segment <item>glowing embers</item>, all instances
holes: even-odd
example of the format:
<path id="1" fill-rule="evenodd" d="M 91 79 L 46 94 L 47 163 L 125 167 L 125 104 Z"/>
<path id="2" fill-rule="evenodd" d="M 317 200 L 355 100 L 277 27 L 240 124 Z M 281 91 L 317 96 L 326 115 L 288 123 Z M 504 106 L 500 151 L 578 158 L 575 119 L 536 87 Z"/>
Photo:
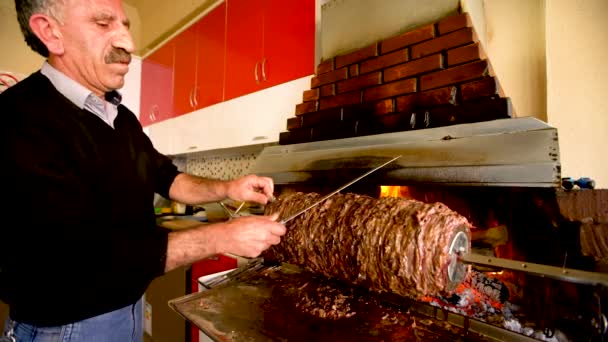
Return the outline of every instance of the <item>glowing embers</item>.
<path id="1" fill-rule="evenodd" d="M 484 273 L 472 270 L 463 283 L 458 286 L 453 294 L 449 297 L 432 297 L 426 296 L 421 299 L 433 305 L 450 311 L 485 321 L 496 321 L 489 316 L 496 315 L 502 315 L 502 311 L 506 304 L 509 297 L 509 292 L 508 288 L 503 282 L 498 279 L 490 277 Z"/>

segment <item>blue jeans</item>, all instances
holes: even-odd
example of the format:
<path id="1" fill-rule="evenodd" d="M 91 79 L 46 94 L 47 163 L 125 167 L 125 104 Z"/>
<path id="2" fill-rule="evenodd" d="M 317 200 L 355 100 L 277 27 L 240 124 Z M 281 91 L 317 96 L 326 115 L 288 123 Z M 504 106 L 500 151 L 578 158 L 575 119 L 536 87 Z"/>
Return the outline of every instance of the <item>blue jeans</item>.
<path id="1" fill-rule="evenodd" d="M 14 321 L 8 318 L 5 325 L 5 336 L 15 336 L 16 342 L 124 342 L 130 341 L 135 342 L 141 342 L 143 339 L 143 326 L 142 301 L 141 299 L 136 303 L 120 309 L 87 319 L 73 323 L 61 326 L 47 327 L 40 327 Z M 10 330 L 12 326 L 12 335 Z"/>

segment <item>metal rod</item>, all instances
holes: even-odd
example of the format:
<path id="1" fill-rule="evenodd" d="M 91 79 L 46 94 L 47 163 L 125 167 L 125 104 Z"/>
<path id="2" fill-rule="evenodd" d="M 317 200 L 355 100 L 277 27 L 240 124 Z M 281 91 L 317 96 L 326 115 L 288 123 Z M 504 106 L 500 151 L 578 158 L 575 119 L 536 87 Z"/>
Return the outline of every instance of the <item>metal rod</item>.
<path id="1" fill-rule="evenodd" d="M 241 216 L 239 215 L 238 214 L 241 209 L 242 209 L 246 202 L 244 200 L 240 205 L 236 210 L 237 211 L 232 212 L 223 202 L 219 202 L 220 205 L 224 210 L 230 217 L 231 218 L 235 218 Z"/>
<path id="2" fill-rule="evenodd" d="M 237 216 L 239 212 L 243 207 L 246 202 L 244 200 L 236 210 L 234 213 L 235 216 Z"/>
<path id="3" fill-rule="evenodd" d="M 574 283 L 608 286 L 608 274 L 596 272 L 585 271 L 545 265 L 499 258 L 480 255 L 472 253 L 460 253 L 458 257 L 462 262 L 509 269 L 511 270 L 520 271 L 539 276 L 568 281 Z"/>
<path id="4" fill-rule="evenodd" d="M 279 222 L 282 224 L 284 224 L 299 216 L 310 209 L 316 206 L 327 199 L 351 185 L 372 173 L 394 161 L 400 158 L 402 156 L 400 155 L 380 165 L 360 176 L 337 189 L 322 198 L 316 202 L 307 207 L 284 219 Z"/>
<path id="5" fill-rule="evenodd" d="M 219 204 L 230 217 L 231 218 L 236 218 L 237 216 L 229 209 L 227 207 L 223 202 L 219 202 Z"/>

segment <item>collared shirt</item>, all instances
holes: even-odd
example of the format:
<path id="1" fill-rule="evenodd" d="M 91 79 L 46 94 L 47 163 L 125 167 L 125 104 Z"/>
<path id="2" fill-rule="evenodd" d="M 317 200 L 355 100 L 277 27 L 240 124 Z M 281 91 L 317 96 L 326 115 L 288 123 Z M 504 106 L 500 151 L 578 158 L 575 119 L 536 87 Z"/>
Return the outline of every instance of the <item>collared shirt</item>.
<path id="1" fill-rule="evenodd" d="M 89 111 L 97 116 L 113 128 L 114 121 L 118 113 L 117 108 L 121 101 L 121 95 L 116 90 L 105 94 L 105 99 L 101 99 L 85 87 L 55 68 L 45 61 L 42 66 L 41 73 L 46 76 L 57 90 L 79 108 Z"/>

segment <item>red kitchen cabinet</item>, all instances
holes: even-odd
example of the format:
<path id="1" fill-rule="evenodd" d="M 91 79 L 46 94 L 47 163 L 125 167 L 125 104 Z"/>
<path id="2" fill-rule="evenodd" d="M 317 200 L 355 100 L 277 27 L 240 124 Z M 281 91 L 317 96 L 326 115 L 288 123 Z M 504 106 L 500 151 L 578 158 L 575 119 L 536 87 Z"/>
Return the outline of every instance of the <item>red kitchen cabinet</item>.
<path id="1" fill-rule="evenodd" d="M 174 67 L 174 43 L 170 42 L 164 45 L 144 59 L 142 63 L 140 109 L 140 114 L 139 119 L 142 125 L 145 126 L 168 119 L 173 115 L 173 97 L 174 79 L 173 75 Z"/>
<path id="2" fill-rule="evenodd" d="M 225 0 L 217 5 L 190 27 L 180 33 L 142 61 L 142 77 L 140 119 L 144 126 L 165 120 L 162 124 L 149 126 L 149 134 L 156 148 L 166 154 L 177 154 L 203 150 L 249 145 L 278 140 L 278 133 L 285 127 L 283 115 L 301 100 L 301 95 L 294 94 L 293 87 L 304 88 L 309 87 L 309 80 L 304 81 L 305 77 L 314 74 L 315 20 L 316 0 Z M 245 123 L 242 130 L 219 131 L 213 128 L 224 122 L 230 124 L 236 122 Z M 202 139 L 201 130 L 208 130 Z M 242 96 L 252 93 L 259 93 L 252 96 Z M 287 87 L 274 87 L 279 84 Z M 261 108 L 261 101 L 266 104 Z"/>
<path id="3" fill-rule="evenodd" d="M 191 282 L 191 292 L 198 292 L 199 285 L 198 283 L 198 279 L 203 276 L 228 270 L 235 268 L 237 268 L 237 261 L 235 258 L 225 255 L 220 254 L 206 259 L 201 260 L 191 265 L 191 271 L 192 275 Z"/>
<path id="4" fill-rule="evenodd" d="M 178 35 L 173 39 L 175 46 L 175 65 L 174 76 L 175 78 L 173 104 L 176 116 L 190 112 L 194 109 L 193 93 L 196 86 L 196 75 L 197 45 L 196 47 L 197 26 L 193 25 Z"/>
<path id="5" fill-rule="evenodd" d="M 175 85 L 174 104 L 175 116 L 181 115 L 223 101 L 224 81 L 225 28 L 226 4 L 222 3 L 186 30 L 174 38 L 175 44 Z"/>
<path id="6" fill-rule="evenodd" d="M 299 0 L 295 1 L 271 0 L 227 0 L 226 61 L 225 100 L 231 99 L 279 84 L 309 75 L 314 73 L 315 4 L 315 0 Z"/>
<path id="7" fill-rule="evenodd" d="M 225 69 L 226 25 L 226 4 L 222 3 L 199 22 L 198 29 L 198 51 L 197 74 L 197 83 L 194 98 L 197 108 L 203 108 L 220 102 L 224 100 L 224 73 Z"/>
<path id="8" fill-rule="evenodd" d="M 264 87 L 269 87 L 312 74 L 314 73 L 315 44 L 315 0 L 286 1 L 282 0 L 265 0 L 264 43 L 263 73 L 265 80 Z"/>
<path id="9" fill-rule="evenodd" d="M 260 86 L 261 77 L 259 65 L 262 61 L 263 53 L 263 46 L 262 42 L 263 30 L 263 8 L 260 0 L 228 0 L 227 14 L 226 47 L 226 63 L 225 98 L 227 100 L 259 90 Z"/>

